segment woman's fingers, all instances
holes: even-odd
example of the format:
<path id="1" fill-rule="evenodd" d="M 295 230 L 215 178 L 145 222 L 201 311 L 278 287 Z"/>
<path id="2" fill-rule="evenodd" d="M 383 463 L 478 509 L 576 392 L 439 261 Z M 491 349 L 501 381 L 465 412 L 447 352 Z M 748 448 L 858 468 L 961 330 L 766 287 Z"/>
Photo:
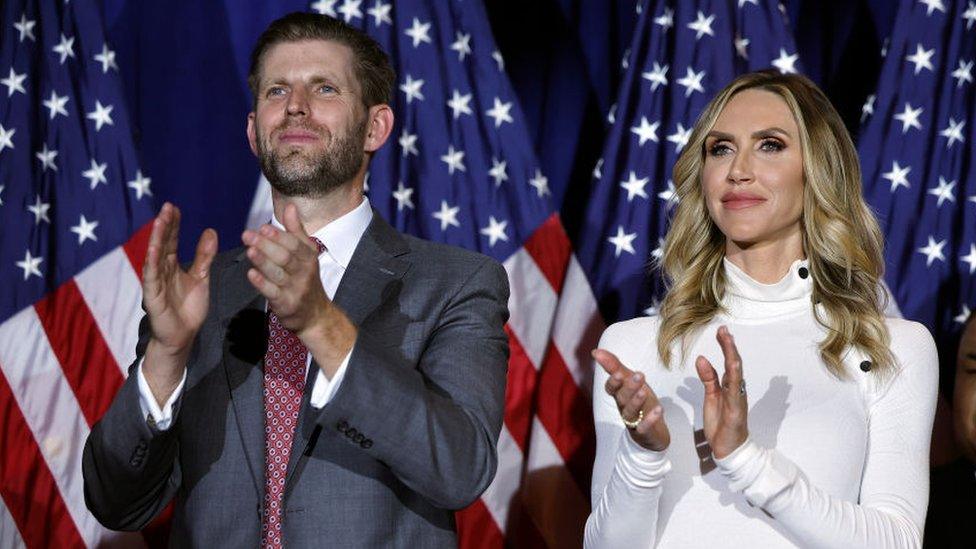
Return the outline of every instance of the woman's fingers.
<path id="1" fill-rule="evenodd" d="M 650 392 L 646 384 L 642 384 L 637 390 L 633 392 L 631 397 L 624 402 L 622 406 L 619 406 L 621 417 L 628 421 L 634 421 L 638 419 Z"/>
<path id="2" fill-rule="evenodd" d="M 730 403 L 737 404 L 745 400 L 745 385 L 744 381 L 742 361 L 733 337 L 726 326 L 721 326 L 717 332 L 717 339 L 722 349 L 725 360 L 725 372 L 723 376 L 723 384 L 730 399 Z"/>
<path id="3" fill-rule="evenodd" d="M 591 354 L 595 361 L 602 367 L 609 377 L 605 385 L 605 388 L 608 394 L 613 395 L 622 387 L 624 382 L 632 373 L 629 369 L 625 367 L 613 353 L 602 349 L 595 349 Z"/>
<path id="4" fill-rule="evenodd" d="M 716 371 L 709 361 L 703 356 L 699 356 L 696 360 L 695 365 L 698 376 L 704 387 L 706 397 L 715 396 L 720 395 L 722 391 Z"/>

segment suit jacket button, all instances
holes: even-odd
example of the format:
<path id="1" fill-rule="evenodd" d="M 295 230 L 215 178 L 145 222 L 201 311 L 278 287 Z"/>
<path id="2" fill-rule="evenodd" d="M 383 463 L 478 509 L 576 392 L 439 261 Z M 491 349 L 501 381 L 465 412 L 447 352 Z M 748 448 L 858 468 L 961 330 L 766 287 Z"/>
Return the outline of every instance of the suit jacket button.
<path id="1" fill-rule="evenodd" d="M 141 463 L 141 459 L 134 457 L 129 461 L 130 466 L 134 467 L 138 467 Z"/>
<path id="2" fill-rule="evenodd" d="M 353 437 L 354 442 L 359 443 L 363 442 L 365 440 L 365 436 L 361 433 L 357 433 L 354 438 Z"/>
<path id="3" fill-rule="evenodd" d="M 370 439 L 366 439 L 360 443 L 360 446 L 365 449 L 370 449 L 373 445 L 373 441 Z"/>
<path id="4" fill-rule="evenodd" d="M 351 428 L 346 431 L 346 436 L 352 439 L 358 434 L 358 432 L 355 428 Z"/>
<path id="5" fill-rule="evenodd" d="M 347 431 L 349 427 L 348 423 L 344 420 L 338 422 L 336 426 L 338 431 L 343 432 L 343 433 Z"/>

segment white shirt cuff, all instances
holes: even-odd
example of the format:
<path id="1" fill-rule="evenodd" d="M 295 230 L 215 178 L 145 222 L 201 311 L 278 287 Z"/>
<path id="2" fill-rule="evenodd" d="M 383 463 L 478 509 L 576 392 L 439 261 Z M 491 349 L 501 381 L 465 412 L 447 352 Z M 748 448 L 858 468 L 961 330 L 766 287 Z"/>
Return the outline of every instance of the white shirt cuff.
<path id="1" fill-rule="evenodd" d="M 316 409 L 321 409 L 329 402 L 337 390 L 343 378 L 352 353 L 351 349 L 342 362 L 331 380 L 327 378 L 320 368 L 318 372 L 316 380 L 313 386 L 312 394 L 310 398 L 310 405 Z"/>
<path id="2" fill-rule="evenodd" d="M 155 424 L 157 430 L 164 431 L 168 429 L 172 423 L 173 417 L 172 407 L 179 396 L 180 396 L 186 380 L 187 374 L 186 369 L 184 369 L 182 379 L 167 401 L 162 408 L 160 408 L 147 382 L 143 373 L 143 356 L 140 360 L 137 370 L 137 383 L 140 397 L 139 402 L 142 413 L 142 417 L 147 420 L 151 417 Z"/>
<path id="3" fill-rule="evenodd" d="M 658 486 L 670 471 L 672 467 L 671 463 L 667 456 L 666 450 L 658 452 L 646 449 L 635 442 L 625 429 L 621 434 L 623 440 L 620 446 L 617 468 L 622 477 L 631 485 L 646 488 L 652 488 Z"/>
<path id="4" fill-rule="evenodd" d="M 724 458 L 714 460 L 719 469 L 729 480 L 729 485 L 732 490 L 742 492 L 750 503 L 773 513 L 769 506 L 772 500 L 793 485 L 799 473 L 797 466 L 774 450 L 762 448 L 748 438 L 741 446 Z"/>

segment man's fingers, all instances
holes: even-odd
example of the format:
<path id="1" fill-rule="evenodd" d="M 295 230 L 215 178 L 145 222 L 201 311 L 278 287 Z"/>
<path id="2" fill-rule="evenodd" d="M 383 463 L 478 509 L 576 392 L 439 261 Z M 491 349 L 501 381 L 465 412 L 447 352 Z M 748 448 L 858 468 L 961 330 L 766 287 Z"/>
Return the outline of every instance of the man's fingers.
<path id="1" fill-rule="evenodd" d="M 242 241 L 250 248 L 256 248 L 267 258 L 281 267 L 286 269 L 293 257 L 292 252 L 287 249 L 280 242 L 282 240 L 283 233 L 269 225 L 264 225 L 258 231 L 246 230 L 242 236 Z"/>
<path id="2" fill-rule="evenodd" d="M 287 277 L 287 272 L 279 265 L 271 260 L 256 247 L 249 247 L 246 251 L 247 256 L 250 260 L 254 268 L 266 279 L 277 286 L 281 287 L 286 285 Z"/>
<path id="3" fill-rule="evenodd" d="M 703 384 L 706 396 L 712 396 L 721 394 L 721 388 L 719 382 L 718 376 L 716 371 L 709 361 L 703 356 L 699 356 L 696 360 L 695 365 L 698 376 Z"/>
<path id="4" fill-rule="evenodd" d="M 181 217 L 181 212 L 176 206 L 170 205 L 169 212 L 169 218 L 163 240 L 163 257 L 168 260 L 169 256 L 172 255 L 175 262 L 178 251 L 179 228 Z"/>
<path id="5" fill-rule="evenodd" d="M 216 231 L 209 228 L 204 230 L 198 242 L 194 259 L 190 269 L 191 274 L 201 279 L 205 278 L 209 274 L 209 270 L 218 248 L 218 239 Z"/>
<path id="6" fill-rule="evenodd" d="M 266 298 L 270 301 L 276 300 L 280 295 L 280 288 L 265 277 L 255 268 L 252 268 L 247 271 L 247 278 L 256 289 Z"/>

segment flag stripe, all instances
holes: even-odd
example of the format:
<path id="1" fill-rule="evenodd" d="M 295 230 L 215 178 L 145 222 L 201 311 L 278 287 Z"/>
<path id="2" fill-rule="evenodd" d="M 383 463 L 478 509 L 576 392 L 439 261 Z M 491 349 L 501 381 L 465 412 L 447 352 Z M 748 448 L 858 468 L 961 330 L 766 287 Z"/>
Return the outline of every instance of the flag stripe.
<path id="1" fill-rule="evenodd" d="M 94 424 L 108 408 L 116 392 L 123 382 L 119 367 L 103 339 L 101 333 L 77 286 L 72 279 L 37 302 L 34 307 L 40 322 L 43 327 L 52 350 L 61 366 L 65 377 L 74 392 L 89 426 Z"/>
<path id="2" fill-rule="evenodd" d="M 509 326 L 521 343 L 525 352 L 533 366 L 537 368 L 541 365 L 549 339 L 552 319 L 555 313 L 557 297 L 548 281 L 530 255 L 524 249 L 520 249 L 504 262 L 510 285 L 511 293 L 509 303 L 510 314 Z"/>
<path id="3" fill-rule="evenodd" d="M 522 479 L 524 459 L 522 450 L 509 431 L 503 426 L 497 443 L 498 461 L 498 468 L 494 479 L 481 497 L 486 509 L 492 516 L 499 530 L 506 532 L 508 528 L 509 503 L 516 497 Z"/>
<path id="4" fill-rule="evenodd" d="M 127 376 L 129 365 L 135 360 L 135 349 L 138 337 L 138 324 L 142 315 L 141 304 L 141 287 L 137 272 L 133 268 L 125 251 L 121 248 L 117 248 L 95 262 L 76 276 L 75 281 L 123 377 Z M 106 281 L 113 281 L 109 285 Z"/>
<path id="5" fill-rule="evenodd" d="M 530 428 L 530 418 L 533 413 L 532 404 L 536 387 L 536 369 L 529 359 L 517 337 L 513 333 L 507 324 L 505 330 L 509 337 L 510 354 L 508 375 L 505 399 L 504 423 L 521 452 L 525 452 Z"/>
<path id="6" fill-rule="evenodd" d="M 574 254 L 570 256 L 569 266 L 565 277 L 564 286 L 557 309 L 552 334 L 553 341 L 565 363 L 568 371 L 584 394 L 592 396 L 593 363 L 590 352 L 597 347 L 602 333 L 606 327 L 583 270 Z"/>
<path id="7" fill-rule="evenodd" d="M 122 246 L 141 284 L 142 276 L 142 267 L 144 263 L 153 224 L 152 220 L 143 225 L 140 229 L 130 236 L 129 240 Z"/>
<path id="8" fill-rule="evenodd" d="M 558 214 L 553 214 L 530 238 L 526 240 L 523 246 L 525 250 L 532 258 L 552 287 L 556 294 L 560 294 L 571 251 L 571 245 L 559 218 Z"/>
<path id="9" fill-rule="evenodd" d="M 51 472 L 46 465 L 24 417 L 18 406 L 5 376 L 0 373 L 0 495 L 3 499 L 4 509 L 0 514 L 0 546 L 7 547 L 23 546 L 25 542 L 33 547 L 74 547 L 83 545 L 83 541 L 68 512 Z"/>
<path id="10" fill-rule="evenodd" d="M 504 546 L 504 534 L 499 528 L 497 523 L 486 507 L 484 500 L 479 499 L 463 510 L 457 513 L 458 539 L 458 545 L 467 549 L 487 549 Z"/>

